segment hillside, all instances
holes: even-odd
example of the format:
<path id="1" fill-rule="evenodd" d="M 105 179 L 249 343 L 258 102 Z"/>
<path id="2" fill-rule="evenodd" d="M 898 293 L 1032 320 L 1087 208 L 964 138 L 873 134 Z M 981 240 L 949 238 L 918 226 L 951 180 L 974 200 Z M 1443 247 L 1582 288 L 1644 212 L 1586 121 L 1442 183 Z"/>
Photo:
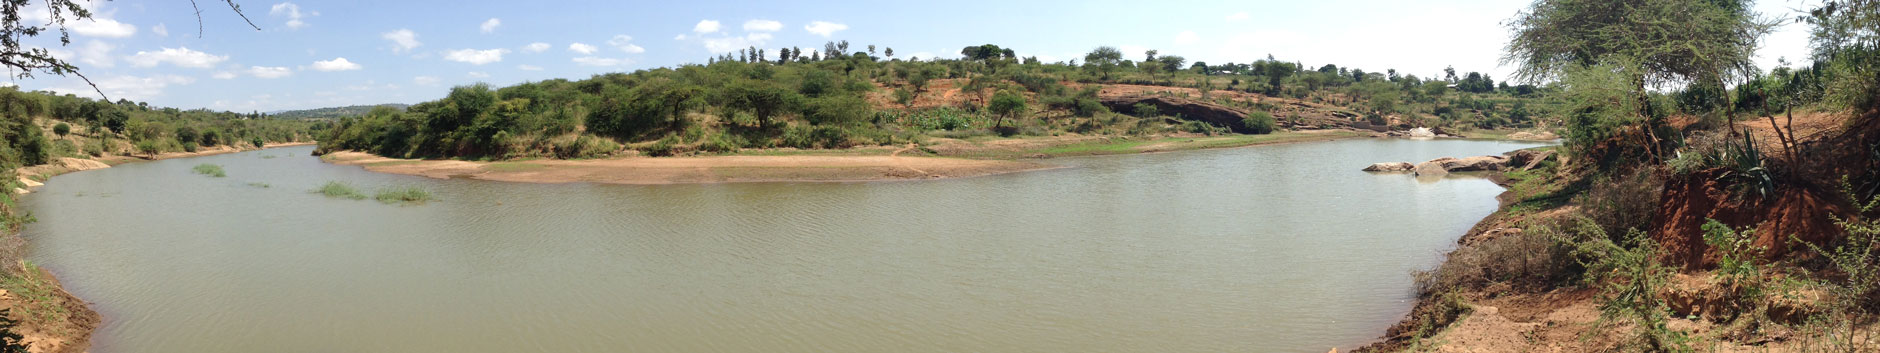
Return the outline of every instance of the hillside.
<path id="1" fill-rule="evenodd" d="M 373 105 L 360 105 L 284 111 L 270 114 L 272 118 L 293 120 L 304 119 L 332 119 L 362 116 L 376 107 L 384 106 L 393 108 L 402 111 L 411 105 L 396 103 Z"/>

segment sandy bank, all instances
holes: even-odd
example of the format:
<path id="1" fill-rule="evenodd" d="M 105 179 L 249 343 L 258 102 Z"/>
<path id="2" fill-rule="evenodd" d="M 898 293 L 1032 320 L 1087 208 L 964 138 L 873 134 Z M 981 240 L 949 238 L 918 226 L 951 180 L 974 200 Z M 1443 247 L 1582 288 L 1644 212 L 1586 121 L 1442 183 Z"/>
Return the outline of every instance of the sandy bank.
<path id="1" fill-rule="evenodd" d="M 484 162 L 453 160 L 421 160 L 388 158 L 360 152 L 345 151 L 324 155 L 321 160 L 336 164 L 361 166 L 370 171 L 441 178 L 467 178 L 496 181 L 540 183 L 566 183 L 581 182 L 649 185 L 664 184 L 759 182 L 825 182 L 913 180 L 980 176 L 1057 168 L 1049 165 L 1028 162 L 927 157 L 881 156 L 720 156 L 656 158 L 638 157 L 586 160 L 551 160 Z"/>

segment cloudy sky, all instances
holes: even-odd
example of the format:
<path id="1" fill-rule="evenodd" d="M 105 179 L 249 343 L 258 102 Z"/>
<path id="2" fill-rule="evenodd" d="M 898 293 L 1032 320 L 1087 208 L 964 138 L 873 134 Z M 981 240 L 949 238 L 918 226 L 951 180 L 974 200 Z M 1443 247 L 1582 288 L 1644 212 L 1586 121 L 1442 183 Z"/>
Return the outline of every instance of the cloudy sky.
<path id="1" fill-rule="evenodd" d="M 55 34 L 32 41 L 79 66 L 111 99 L 126 98 L 162 106 L 242 111 L 268 111 L 382 103 L 411 103 L 440 98 L 450 86 L 480 82 L 502 85 L 556 78 L 582 79 L 595 74 L 703 62 L 713 55 L 757 45 L 773 55 L 783 46 L 820 49 L 824 41 L 848 40 L 856 52 L 871 44 L 895 50 L 897 58 L 955 57 L 962 46 L 993 43 L 1051 62 L 1077 58 L 1098 45 L 1116 46 L 1137 61 L 1146 49 L 1212 63 L 1253 61 L 1269 56 L 1316 66 L 1328 63 L 1374 71 L 1390 69 L 1426 77 L 1452 65 L 1460 71 L 1483 71 L 1502 79 L 1512 68 L 1497 65 L 1508 31 L 1500 24 L 1529 3 L 1522 0 L 1124 1 L 874 1 L 762 2 L 707 0 L 679 1 L 318 1 L 265 2 L 236 0 L 261 30 L 257 32 L 224 7 L 205 1 L 200 24 L 186 1 L 91 1 L 95 19 L 68 24 L 73 43 L 60 47 Z M 1806 27 L 1790 24 L 1766 41 L 1758 62 L 1767 69 L 1778 57 L 1806 61 Z M 29 90 L 47 89 L 96 97 L 95 93 L 77 79 L 43 75 L 11 82 Z M 1763 0 L 1757 7 L 1766 14 L 1790 16 L 1806 0 Z"/>

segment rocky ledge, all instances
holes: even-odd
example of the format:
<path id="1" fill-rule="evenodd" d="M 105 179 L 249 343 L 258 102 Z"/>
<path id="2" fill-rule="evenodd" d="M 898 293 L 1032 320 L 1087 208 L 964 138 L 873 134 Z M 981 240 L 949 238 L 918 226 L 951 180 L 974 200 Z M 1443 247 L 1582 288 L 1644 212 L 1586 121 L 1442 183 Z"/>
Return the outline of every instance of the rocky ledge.
<path id="1" fill-rule="evenodd" d="M 1461 158 L 1446 157 L 1415 164 L 1403 162 L 1377 163 L 1363 169 L 1362 171 L 1394 173 L 1408 172 L 1420 177 L 1439 177 L 1453 172 L 1520 170 L 1532 169 L 1544 160 L 1555 157 L 1554 151 L 1519 150 L 1498 156 L 1481 156 Z"/>

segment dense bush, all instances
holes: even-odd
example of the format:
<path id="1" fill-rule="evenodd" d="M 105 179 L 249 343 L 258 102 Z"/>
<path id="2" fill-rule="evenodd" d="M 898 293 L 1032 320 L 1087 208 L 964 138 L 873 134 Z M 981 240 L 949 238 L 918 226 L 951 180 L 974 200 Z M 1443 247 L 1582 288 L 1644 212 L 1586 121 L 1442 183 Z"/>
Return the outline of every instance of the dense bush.
<path id="1" fill-rule="evenodd" d="M 1249 132 L 1256 134 L 1268 134 L 1274 132 L 1277 124 L 1275 120 L 1271 114 L 1263 111 L 1256 111 L 1249 114 L 1242 122 Z"/>

